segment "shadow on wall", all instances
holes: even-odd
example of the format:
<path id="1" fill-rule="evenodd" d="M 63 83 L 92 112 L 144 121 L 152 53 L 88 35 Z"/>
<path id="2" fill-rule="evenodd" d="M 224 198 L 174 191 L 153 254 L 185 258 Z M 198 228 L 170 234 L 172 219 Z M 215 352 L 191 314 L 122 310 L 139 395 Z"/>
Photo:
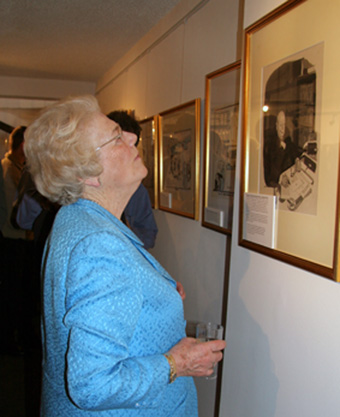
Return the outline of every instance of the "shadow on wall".
<path id="1" fill-rule="evenodd" d="M 226 380 L 224 386 L 227 391 L 221 394 L 225 399 L 225 408 L 228 412 L 229 417 L 273 417 L 275 414 L 279 382 L 275 374 L 275 370 L 271 356 L 268 338 L 259 325 L 250 314 L 240 295 L 241 282 L 249 265 L 249 253 L 242 249 L 239 253 L 239 260 L 237 268 L 239 281 L 231 285 L 229 311 L 232 311 L 231 319 L 227 319 L 228 334 L 226 356 L 225 360 L 226 364 L 224 371 Z"/>
<path id="2" fill-rule="evenodd" d="M 155 248 L 150 251 L 162 265 L 175 279 L 183 284 L 187 295 L 184 303 L 186 320 L 221 322 L 221 314 L 224 278 L 225 256 L 225 236 L 205 228 L 202 228 L 199 222 L 172 214 L 167 214 L 159 210 L 154 213 L 159 229 Z"/>
<path id="3" fill-rule="evenodd" d="M 175 245 L 174 241 L 172 237 L 172 232 L 166 219 L 165 213 L 160 210 L 154 210 L 154 214 L 157 225 L 159 230 L 156 240 L 155 247 L 149 250 L 150 252 L 171 275 L 172 275 L 171 269 L 169 269 L 169 265 L 173 264 L 178 262 L 178 260 L 173 258 L 173 253 L 170 249 Z M 175 279 L 177 277 L 172 277 Z"/>

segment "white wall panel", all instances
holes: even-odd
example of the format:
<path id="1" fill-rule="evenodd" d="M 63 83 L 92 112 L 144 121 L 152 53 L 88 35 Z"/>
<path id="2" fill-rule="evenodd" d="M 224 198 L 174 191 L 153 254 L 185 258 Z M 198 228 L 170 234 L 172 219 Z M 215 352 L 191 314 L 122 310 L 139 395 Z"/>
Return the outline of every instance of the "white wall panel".
<path id="1" fill-rule="evenodd" d="M 237 60 L 236 51 L 237 41 L 236 37 L 238 21 L 238 2 L 233 0 L 216 0 L 208 3 L 205 8 L 196 13 L 185 25 L 184 63 L 183 68 L 183 78 L 182 99 L 184 102 L 194 98 L 195 94 L 203 98 L 205 94 L 205 76 L 208 74 Z"/>
<path id="2" fill-rule="evenodd" d="M 176 30 L 163 40 L 148 53 L 148 58 L 147 88 L 146 93 L 147 97 L 146 110 L 150 116 L 164 110 L 166 110 L 180 104 L 180 96 L 182 76 L 183 54 L 183 45 L 184 25 L 180 25 Z"/>
<path id="3" fill-rule="evenodd" d="M 127 72 L 126 83 L 126 97 L 127 109 L 137 109 L 141 113 L 136 113 L 135 116 L 140 119 L 151 116 L 145 113 L 145 109 L 147 101 L 147 91 L 148 57 L 149 56 L 145 55 L 134 65 L 130 67 Z"/>
<path id="4" fill-rule="evenodd" d="M 106 114 L 111 111 L 119 109 L 126 109 L 128 105 L 127 90 L 127 71 L 124 71 L 120 76 L 109 83 L 105 89 L 101 90 L 99 94 L 97 94 L 97 98 L 101 107 L 102 111 Z"/>
<path id="5" fill-rule="evenodd" d="M 261 1 L 255 0 L 256 1 L 249 0 L 245 0 L 244 17 L 244 26 L 245 28 L 249 26 L 277 7 L 285 2 L 281 0 L 259 0 Z"/>
<path id="6" fill-rule="evenodd" d="M 6 97 L 31 98 L 46 99 L 55 99 L 62 98 L 69 95 L 94 94 L 95 90 L 95 83 L 71 81 L 40 79 L 0 76 L 0 88 L 1 96 Z"/>
<path id="7" fill-rule="evenodd" d="M 198 222 L 174 215 L 170 215 L 161 211 L 155 211 L 157 223 L 161 225 L 155 249 L 150 250 L 175 279 L 183 283 L 187 293 L 187 297 L 184 303 L 186 318 L 193 321 L 204 320 L 221 321 L 221 314 L 223 285 L 225 242 L 225 237 L 208 229 L 202 228 Z"/>

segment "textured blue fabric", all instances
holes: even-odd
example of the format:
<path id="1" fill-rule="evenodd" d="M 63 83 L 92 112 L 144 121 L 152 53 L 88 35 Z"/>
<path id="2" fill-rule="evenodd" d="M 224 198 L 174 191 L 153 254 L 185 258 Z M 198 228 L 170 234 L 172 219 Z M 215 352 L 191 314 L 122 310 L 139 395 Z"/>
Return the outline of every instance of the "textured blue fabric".
<path id="1" fill-rule="evenodd" d="M 169 365 L 163 354 L 186 335 L 182 301 L 176 290 L 176 283 L 125 225 L 100 206 L 88 200 L 80 200 L 76 203 L 61 208 L 56 217 L 50 237 L 46 244 L 43 268 L 43 383 L 41 417 L 100 416 L 197 417 L 197 404 L 196 391 L 191 377 L 180 377 L 173 384 L 169 384 Z"/>

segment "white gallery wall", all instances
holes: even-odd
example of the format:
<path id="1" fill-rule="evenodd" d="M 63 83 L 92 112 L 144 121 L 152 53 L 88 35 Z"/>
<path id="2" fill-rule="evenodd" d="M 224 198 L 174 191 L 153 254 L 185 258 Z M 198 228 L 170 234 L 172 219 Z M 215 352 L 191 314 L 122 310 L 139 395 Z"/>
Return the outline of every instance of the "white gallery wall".
<path id="1" fill-rule="evenodd" d="M 239 6 L 236 0 L 184 0 L 129 52 L 125 55 L 121 61 L 99 80 L 96 94 L 102 109 L 106 113 L 115 109 L 133 109 L 137 118 L 142 119 L 197 98 L 202 98 L 202 145 L 203 143 L 203 132 L 205 85 L 205 75 L 237 60 L 237 39 Z M 201 226 L 200 222 L 160 210 L 155 210 L 155 217 L 159 228 L 159 232 L 153 254 L 175 279 L 183 283 L 187 294 L 185 302 L 185 316 L 188 321 L 214 321 L 221 322 L 223 294 L 226 242 L 226 236 Z M 216 381 L 198 380 L 200 417 L 210 417 L 214 415 L 215 390 Z"/>
<path id="2" fill-rule="evenodd" d="M 40 79 L 17 77 L 0 76 L 0 121 L 14 127 L 21 125 L 28 125 L 36 116 L 39 110 L 53 101 L 69 95 L 90 94 L 94 94 L 95 90 L 95 83 L 44 79 Z M 0 158 L 2 158 L 8 147 L 8 133 L 0 129 Z"/>
<path id="3" fill-rule="evenodd" d="M 69 95 L 89 94 L 93 94 L 95 90 L 95 83 L 78 81 L 58 80 L 16 77 L 0 76 L 0 90 L 1 94 L 0 97 L 34 99 L 55 99 L 62 98 Z"/>
<path id="4" fill-rule="evenodd" d="M 340 284 L 240 247 L 237 245 L 238 219 L 239 175 L 237 175 L 235 212 L 232 241 L 227 334 L 228 347 L 225 355 L 220 416 L 231 417 L 338 417 L 340 413 L 340 360 L 339 356 L 340 338 Z M 245 0 L 245 28 L 276 8 L 282 2 L 275 0 Z M 238 159 L 238 172 L 241 163 Z M 322 245 L 321 241 L 314 245 Z"/>

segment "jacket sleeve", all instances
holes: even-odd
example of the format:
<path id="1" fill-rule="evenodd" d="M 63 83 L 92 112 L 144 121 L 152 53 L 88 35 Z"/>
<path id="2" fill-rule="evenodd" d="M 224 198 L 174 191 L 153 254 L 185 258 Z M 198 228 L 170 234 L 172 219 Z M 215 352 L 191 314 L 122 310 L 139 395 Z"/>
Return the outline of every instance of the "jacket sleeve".
<path id="1" fill-rule="evenodd" d="M 157 407 L 161 395 L 168 385 L 169 366 L 162 352 L 149 356 L 131 357 L 129 353 L 129 343 L 136 329 L 143 303 L 142 284 L 135 267 L 131 272 L 131 249 L 122 239 L 110 237 L 108 233 L 97 234 L 85 238 L 75 247 L 70 258 L 66 287 L 66 312 L 64 323 L 69 330 L 69 337 L 67 355 L 67 370 L 66 375 L 68 392 L 72 400 L 78 407 L 91 410 L 138 407 Z"/>

